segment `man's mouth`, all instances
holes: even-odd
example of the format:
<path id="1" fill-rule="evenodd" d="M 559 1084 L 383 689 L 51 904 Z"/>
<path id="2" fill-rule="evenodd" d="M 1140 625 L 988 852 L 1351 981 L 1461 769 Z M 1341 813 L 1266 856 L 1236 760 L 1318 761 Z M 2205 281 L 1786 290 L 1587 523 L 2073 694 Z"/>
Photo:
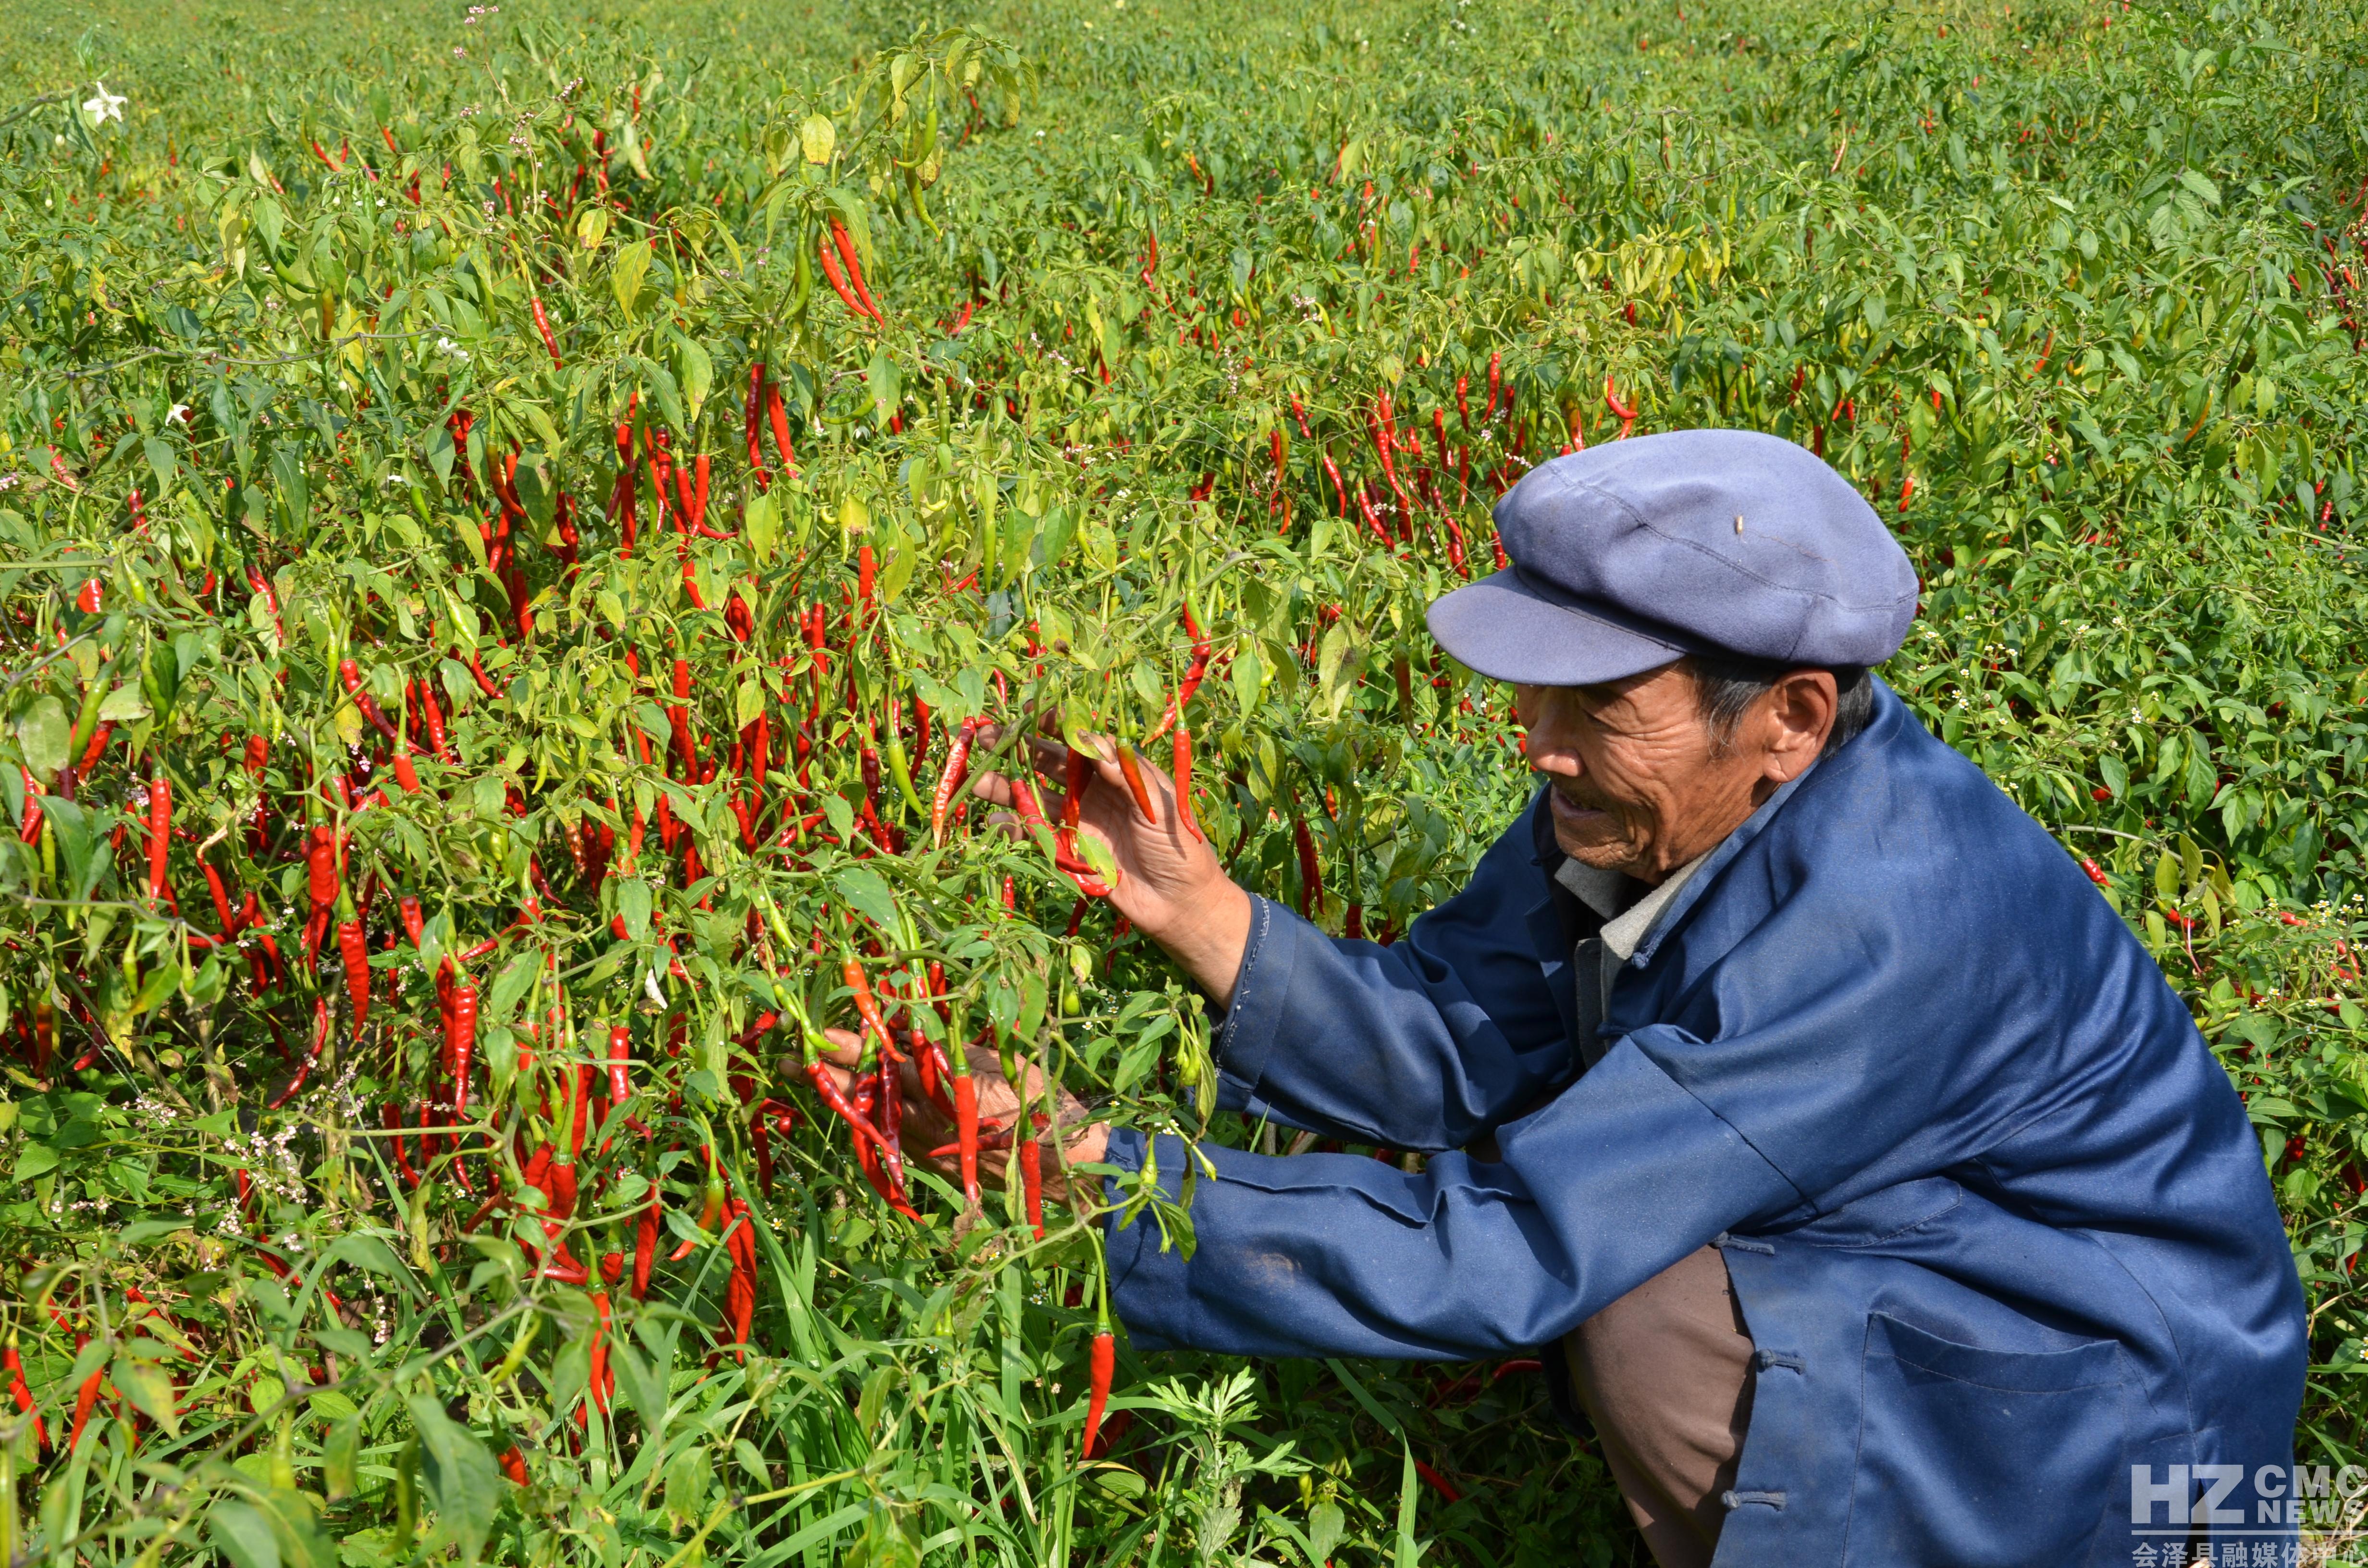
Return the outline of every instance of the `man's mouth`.
<path id="1" fill-rule="evenodd" d="M 1609 814 L 1604 808 L 1576 801 L 1557 789 L 1550 792 L 1552 810 L 1557 821 L 1574 825 L 1592 825 Z"/>

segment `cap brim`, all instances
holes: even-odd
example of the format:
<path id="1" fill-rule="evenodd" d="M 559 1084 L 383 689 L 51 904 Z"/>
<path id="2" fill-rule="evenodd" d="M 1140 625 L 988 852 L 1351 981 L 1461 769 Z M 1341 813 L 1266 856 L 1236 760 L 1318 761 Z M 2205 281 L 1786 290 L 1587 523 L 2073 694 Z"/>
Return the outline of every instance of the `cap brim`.
<path id="1" fill-rule="evenodd" d="M 1607 607 L 1580 600 L 1508 568 L 1448 594 L 1429 605 L 1426 619 L 1433 637 L 1452 656 L 1480 674 L 1499 680 L 1550 686 L 1589 685 L 1616 680 L 1659 667 L 1699 650 L 1693 640 Z"/>

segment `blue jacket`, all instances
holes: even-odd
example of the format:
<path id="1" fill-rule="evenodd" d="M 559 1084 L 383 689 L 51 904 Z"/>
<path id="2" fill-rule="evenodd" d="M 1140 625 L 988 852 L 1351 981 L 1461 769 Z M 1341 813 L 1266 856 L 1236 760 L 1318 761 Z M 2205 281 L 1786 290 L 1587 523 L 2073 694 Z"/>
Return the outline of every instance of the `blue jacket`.
<path id="1" fill-rule="evenodd" d="M 1610 987 L 1598 1064 L 1579 1073 L 1568 916 L 1540 801 L 1483 857 L 1468 886 L 1390 948 L 1331 937 L 1264 899 L 1219 1044 L 1223 1107 L 1337 1138 L 1432 1153 L 1420 1175 L 1351 1154 L 1271 1158 L 1210 1146 L 1218 1178 L 1196 1185 L 1194 1252 L 1163 1251 L 1148 1221 L 1109 1233 L 1116 1306 L 1137 1344 L 1260 1355 L 1480 1358 L 1543 1346 L 1705 1243 L 1721 1246 L 1759 1358 L 1753 1406 L 1718 1562 L 2066 1564 L 2133 1561 L 2133 1486 L 2157 1538 L 2179 1536 L 2167 1490 L 2216 1492 L 2212 1523 L 2259 1538 L 2286 1506 L 2256 1502 L 2259 1467 L 2288 1467 L 2307 1354 L 2300 1289 L 2257 1142 L 2233 1087 L 2150 957 L 2052 837 L 1880 686 L 1871 727 L 1772 798 L 1720 846 L 1656 920 Z M 1112 1161 L 1139 1169 L 1142 1137 L 1114 1134 Z M 1158 1166 L 1172 1192 L 1186 1153 L 1165 1140 Z M 1493 1132 L 1501 1160 L 1457 1152 Z"/>

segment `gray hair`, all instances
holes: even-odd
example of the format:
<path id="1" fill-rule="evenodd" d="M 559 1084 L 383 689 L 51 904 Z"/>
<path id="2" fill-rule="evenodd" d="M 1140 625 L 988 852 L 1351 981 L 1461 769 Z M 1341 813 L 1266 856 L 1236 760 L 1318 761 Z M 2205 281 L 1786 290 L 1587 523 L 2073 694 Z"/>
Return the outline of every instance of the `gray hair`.
<path id="1" fill-rule="evenodd" d="M 1696 654 L 1682 661 L 1695 680 L 1699 710 L 1718 753 L 1725 753 L 1744 715 L 1785 676 L 1802 668 L 1824 668 L 1836 678 L 1838 701 L 1832 726 L 1819 756 L 1821 759 L 1836 752 L 1867 726 L 1873 712 L 1873 684 L 1864 667 L 1808 665 L 1729 655 Z"/>

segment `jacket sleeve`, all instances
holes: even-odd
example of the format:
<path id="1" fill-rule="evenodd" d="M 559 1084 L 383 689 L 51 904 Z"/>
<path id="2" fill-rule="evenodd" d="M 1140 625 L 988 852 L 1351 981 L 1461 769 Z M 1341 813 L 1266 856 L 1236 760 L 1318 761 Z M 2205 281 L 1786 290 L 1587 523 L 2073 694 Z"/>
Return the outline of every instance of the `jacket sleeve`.
<path id="1" fill-rule="evenodd" d="M 1204 1145 L 1190 1209 L 1195 1246 L 1166 1245 L 1154 1218 L 1108 1229 L 1113 1302 L 1138 1345 L 1256 1355 L 1474 1359 L 1546 1343 L 1749 1215 L 1793 1207 L 1799 1195 L 1743 1138 L 1631 1042 L 1622 1044 L 1546 1108 L 1498 1130 L 1504 1162 L 1483 1165 L 1458 1152 L 1438 1155 L 1417 1176 L 1363 1156 L 1313 1154 L 1278 1159 Z M 1158 1179 L 1172 1197 L 1190 1152 L 1171 1137 L 1156 1146 Z M 1113 1132 L 1110 1161 L 1139 1170 L 1146 1152 L 1141 1133 Z"/>
<path id="2" fill-rule="evenodd" d="M 1221 1107 L 1343 1139 L 1424 1152 L 1462 1147 L 1572 1076 L 1569 964 L 1559 958 L 1559 926 L 1535 854 L 1535 802 L 1486 854 L 1462 893 L 1416 920 L 1405 939 L 1391 947 L 1331 937 L 1275 903 L 1255 896 L 1251 939 L 1217 1041 Z"/>

